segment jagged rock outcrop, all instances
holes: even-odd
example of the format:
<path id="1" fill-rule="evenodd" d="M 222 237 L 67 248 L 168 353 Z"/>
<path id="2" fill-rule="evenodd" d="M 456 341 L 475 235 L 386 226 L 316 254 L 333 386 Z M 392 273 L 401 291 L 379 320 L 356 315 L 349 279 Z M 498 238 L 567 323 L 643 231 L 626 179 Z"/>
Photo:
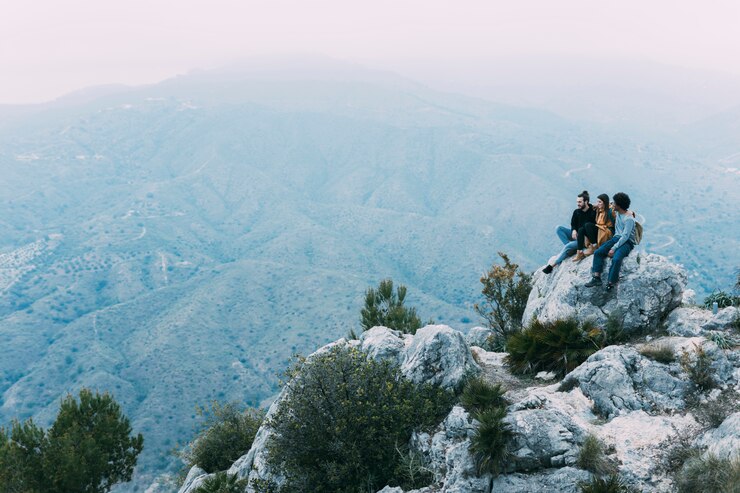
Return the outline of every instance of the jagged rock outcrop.
<path id="1" fill-rule="evenodd" d="M 696 440 L 699 445 L 707 448 L 706 453 L 710 453 L 720 458 L 729 459 L 740 457 L 740 410 L 726 418 L 718 428 L 709 430 Z"/>
<path id="2" fill-rule="evenodd" d="M 547 492 L 570 493 L 580 493 L 581 489 L 578 483 L 588 481 L 592 476 L 589 472 L 571 467 L 564 467 L 556 469 L 549 469 L 527 474 L 516 473 L 499 476 L 495 478 L 492 484 L 491 492 L 522 493 Z"/>
<path id="3" fill-rule="evenodd" d="M 193 466 L 189 471 L 184 482 L 179 491 L 180 493 L 185 492 L 189 492 L 193 491 L 199 487 L 210 475 L 204 470 L 197 466 Z"/>
<path id="4" fill-rule="evenodd" d="M 566 376 L 560 387 L 566 389 L 578 386 L 585 395 L 593 400 L 595 408 L 602 415 L 612 417 L 627 411 L 640 410 L 680 410 L 685 404 L 683 398 L 689 387 L 688 383 L 671 372 L 669 366 L 652 361 L 638 353 L 635 348 L 626 346 L 610 346 L 593 354 L 581 365 Z M 679 372 L 677 364 L 673 371 Z"/>
<path id="5" fill-rule="evenodd" d="M 719 310 L 717 314 L 713 314 L 712 311 L 695 307 L 679 307 L 671 312 L 668 317 L 666 323 L 667 329 L 670 334 L 678 336 L 691 337 L 704 335 L 708 331 L 727 331 L 733 322 L 737 320 L 740 315 L 740 309 L 733 307 L 727 307 Z"/>
<path id="6" fill-rule="evenodd" d="M 577 263 L 566 260 L 548 275 L 539 270 L 533 276 L 533 286 L 523 318 L 525 325 L 535 317 L 543 321 L 574 317 L 580 320 L 592 320 L 600 324 L 604 324 L 610 314 L 616 314 L 623 322 L 625 331 L 650 330 L 656 329 L 669 313 L 680 305 L 687 278 L 684 269 L 659 255 L 635 252 L 626 258 L 622 266 L 619 283 L 616 289 L 607 293 L 603 287 L 588 288 L 583 285 L 590 279 L 591 257 Z"/>

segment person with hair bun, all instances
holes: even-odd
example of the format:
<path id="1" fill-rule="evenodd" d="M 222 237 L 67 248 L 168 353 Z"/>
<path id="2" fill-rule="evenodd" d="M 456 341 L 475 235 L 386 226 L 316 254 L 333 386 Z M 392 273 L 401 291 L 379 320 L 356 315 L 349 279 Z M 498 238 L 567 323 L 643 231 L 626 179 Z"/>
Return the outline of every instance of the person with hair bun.
<path id="1" fill-rule="evenodd" d="M 546 274 L 550 274 L 555 266 L 559 264 L 568 257 L 576 253 L 577 245 L 578 230 L 584 226 L 587 222 L 595 222 L 596 213 L 590 202 L 589 192 L 584 190 L 582 193 L 578 194 L 576 203 L 577 207 L 572 214 L 570 228 L 564 226 L 560 226 L 556 229 L 556 233 L 564 246 L 554 261 L 550 262 L 542 271 Z"/>
<path id="2" fill-rule="evenodd" d="M 608 194 L 600 194 L 597 198 L 594 208 L 596 212 L 596 218 L 595 222 L 588 222 L 583 227 L 578 230 L 577 245 L 577 251 L 573 261 L 577 262 L 592 254 L 595 250 L 612 237 L 614 232 L 614 212 L 610 205 Z M 587 241 L 591 244 L 587 247 L 586 243 Z"/>

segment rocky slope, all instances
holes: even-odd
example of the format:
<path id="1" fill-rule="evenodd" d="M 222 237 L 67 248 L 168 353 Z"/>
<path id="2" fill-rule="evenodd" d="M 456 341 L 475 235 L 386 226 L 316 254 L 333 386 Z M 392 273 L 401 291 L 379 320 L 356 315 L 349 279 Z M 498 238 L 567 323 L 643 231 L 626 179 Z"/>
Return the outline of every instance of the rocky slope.
<path id="1" fill-rule="evenodd" d="M 415 433 L 410 446 L 421 452 L 435 476 L 435 483 L 414 493 L 579 491 L 578 482 L 591 479 L 592 473 L 578 468 L 578 456 L 587 436 L 594 435 L 607 446 L 608 459 L 618 465 L 619 475 L 626 483 L 644 491 L 673 492 L 673 479 L 664 466 L 673 446 L 682 441 L 724 458 L 740 454 L 740 412 L 736 412 L 740 387 L 740 346 L 725 343 L 734 340 L 730 323 L 739 315 L 737 308 L 724 309 L 717 314 L 681 304 L 687 276 L 680 267 L 657 255 L 636 255 L 625 262 L 621 282 L 616 292 L 607 295 L 600 287 L 589 291 L 581 286 L 588 278 L 589 260 L 578 265 L 567 262 L 551 276 L 536 274 L 524 319 L 538 318 L 550 320 L 571 316 L 603 323 L 610 314 L 617 314 L 634 337 L 626 344 L 609 346 L 597 352 L 561 380 L 538 384 L 536 380 L 521 380 L 507 371 L 502 353 L 491 353 L 472 345 L 485 338 L 486 329 L 471 330 L 466 341 L 461 333 L 446 326 L 426 326 L 411 337 L 380 326 L 362 334 L 359 340 L 334 342 L 360 347 L 371 358 L 387 358 L 399 363 L 405 376 L 416 382 L 433 382 L 449 388 L 458 385 L 467 373 L 478 372 L 491 380 L 504 382 L 510 404 L 505 419 L 513 432 L 510 457 L 501 476 L 479 475 L 468 446 L 478 424 L 463 407 L 455 406 L 432 433 Z M 228 470 L 242 478 L 281 480 L 273 475 L 264 448 L 272 430 L 263 425 L 251 449 Z M 645 347 L 667 347 L 690 363 L 703 353 L 716 388 L 699 392 L 681 361 L 664 363 L 648 358 Z M 191 493 L 209 475 L 194 467 L 179 493 Z M 721 401 L 726 413 L 710 425 L 701 415 L 710 407 L 718 409 Z M 385 487 L 381 493 L 404 493 L 399 487 Z M 280 403 L 280 396 L 269 412 Z"/>

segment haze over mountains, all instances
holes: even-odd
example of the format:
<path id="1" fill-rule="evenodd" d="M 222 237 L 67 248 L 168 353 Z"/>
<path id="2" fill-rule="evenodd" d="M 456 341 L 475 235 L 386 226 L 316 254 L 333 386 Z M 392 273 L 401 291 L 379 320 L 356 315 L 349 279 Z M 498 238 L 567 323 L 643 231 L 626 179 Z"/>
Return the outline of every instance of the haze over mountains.
<path id="1" fill-rule="evenodd" d="M 685 264 L 691 273 L 691 286 L 701 294 L 731 285 L 740 261 L 740 106 L 659 133 L 637 126 L 571 120 L 546 110 L 510 106 L 434 90 L 395 75 L 327 62 L 300 66 L 196 72 L 147 87 L 108 87 L 79 92 L 50 105 L 0 108 L 0 424 L 31 415 L 46 425 L 57 411 L 60 396 L 84 386 L 111 391 L 147 441 L 140 460 L 138 485 L 177 464 L 167 451 L 190 438 L 197 404 L 236 399 L 257 405 L 278 391 L 277 375 L 294 352 L 307 353 L 357 327 L 364 290 L 387 276 L 409 287 L 409 300 L 423 316 L 461 329 L 480 323 L 470 306 L 480 298 L 479 277 L 502 249 L 527 269 L 535 269 L 559 249 L 554 227 L 568 222 L 578 192 L 628 192 L 645 223 L 644 250 L 666 255 Z"/>

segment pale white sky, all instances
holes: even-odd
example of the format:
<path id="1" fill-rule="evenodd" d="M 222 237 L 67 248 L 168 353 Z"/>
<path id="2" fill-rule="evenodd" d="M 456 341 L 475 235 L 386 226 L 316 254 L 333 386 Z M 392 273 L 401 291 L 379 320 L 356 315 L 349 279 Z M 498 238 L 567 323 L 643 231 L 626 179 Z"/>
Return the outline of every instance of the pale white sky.
<path id="1" fill-rule="evenodd" d="M 443 64 L 447 62 L 547 54 L 637 58 L 693 68 L 706 68 L 740 74 L 740 3 L 736 0 L 515 0 L 365 0 L 99 0 L 0 0 L 0 103 L 39 102 L 82 87 L 110 83 L 140 84 L 154 82 L 194 68 L 211 68 L 244 57 L 277 53 L 308 52 L 364 63 L 373 67 L 402 66 L 404 61 Z"/>

